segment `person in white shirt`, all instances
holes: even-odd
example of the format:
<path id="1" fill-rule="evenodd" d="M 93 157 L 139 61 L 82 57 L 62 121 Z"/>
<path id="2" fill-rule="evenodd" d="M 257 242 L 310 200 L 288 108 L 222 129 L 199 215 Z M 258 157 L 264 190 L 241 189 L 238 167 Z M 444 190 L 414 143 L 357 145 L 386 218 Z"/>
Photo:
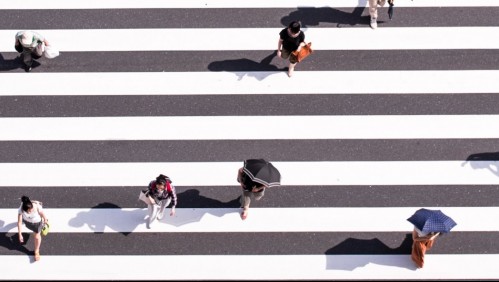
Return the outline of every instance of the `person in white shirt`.
<path id="1" fill-rule="evenodd" d="M 34 247 L 34 251 L 35 261 L 40 260 L 40 247 L 42 239 L 41 232 L 44 225 L 48 223 L 48 220 L 44 212 L 42 207 L 42 203 L 38 201 L 32 201 L 26 196 L 22 196 L 21 200 L 22 203 L 18 210 L 18 234 L 20 243 L 24 243 L 24 239 L 22 235 L 22 224 L 24 223 L 27 228 L 35 233 Z"/>
<path id="2" fill-rule="evenodd" d="M 38 33 L 33 31 L 20 31 L 16 33 L 15 40 L 15 48 L 18 52 L 22 54 L 22 58 L 25 65 L 26 72 L 31 71 L 32 67 L 33 60 L 41 58 L 43 54 L 45 47 L 50 45 L 46 38 Z"/>

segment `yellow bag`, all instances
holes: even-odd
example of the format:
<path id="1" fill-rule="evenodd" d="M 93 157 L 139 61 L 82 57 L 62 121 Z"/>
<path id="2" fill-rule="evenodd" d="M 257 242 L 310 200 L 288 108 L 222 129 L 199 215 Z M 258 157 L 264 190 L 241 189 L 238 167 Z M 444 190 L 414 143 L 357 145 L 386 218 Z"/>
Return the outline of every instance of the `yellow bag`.
<path id="1" fill-rule="evenodd" d="M 49 223 L 47 221 L 43 226 L 41 232 L 41 234 L 45 236 L 49 233 L 50 227 Z"/>

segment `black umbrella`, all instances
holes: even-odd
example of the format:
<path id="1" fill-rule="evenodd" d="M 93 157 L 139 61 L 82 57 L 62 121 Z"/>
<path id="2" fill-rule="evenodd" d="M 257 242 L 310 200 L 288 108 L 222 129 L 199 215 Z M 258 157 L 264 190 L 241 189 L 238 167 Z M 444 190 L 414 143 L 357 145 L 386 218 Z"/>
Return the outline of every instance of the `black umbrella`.
<path id="1" fill-rule="evenodd" d="M 263 159 L 248 159 L 244 161 L 243 172 L 250 177 L 252 181 L 262 184 L 267 187 L 277 186 L 280 185 L 280 180 L 281 176 L 279 171 L 269 162 Z"/>
<path id="2" fill-rule="evenodd" d="M 455 221 L 451 218 L 446 215 L 440 210 L 432 210 L 423 208 L 418 210 L 409 218 L 407 220 L 413 224 L 417 228 L 423 232 L 439 232 L 448 233 L 453 227 L 457 225 Z"/>
<path id="3" fill-rule="evenodd" d="M 394 8 L 393 8 L 394 6 L 393 1 L 391 2 L 389 2 L 389 6 L 388 11 L 389 19 L 391 20 L 393 16 L 393 12 Z"/>

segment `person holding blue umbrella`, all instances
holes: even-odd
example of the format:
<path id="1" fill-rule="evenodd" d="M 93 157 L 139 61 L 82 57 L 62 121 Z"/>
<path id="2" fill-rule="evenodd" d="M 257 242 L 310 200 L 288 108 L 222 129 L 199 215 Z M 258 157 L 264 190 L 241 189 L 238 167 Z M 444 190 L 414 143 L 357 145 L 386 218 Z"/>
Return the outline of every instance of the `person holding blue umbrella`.
<path id="1" fill-rule="evenodd" d="M 422 268 L 424 265 L 424 259 L 426 252 L 432 248 L 435 240 L 440 234 L 449 232 L 453 227 L 457 225 L 455 221 L 439 210 L 422 209 L 417 210 L 410 218 L 406 219 L 414 225 L 414 229 L 412 233 L 413 242 L 411 254 L 411 258 L 415 263 L 418 268 Z"/>

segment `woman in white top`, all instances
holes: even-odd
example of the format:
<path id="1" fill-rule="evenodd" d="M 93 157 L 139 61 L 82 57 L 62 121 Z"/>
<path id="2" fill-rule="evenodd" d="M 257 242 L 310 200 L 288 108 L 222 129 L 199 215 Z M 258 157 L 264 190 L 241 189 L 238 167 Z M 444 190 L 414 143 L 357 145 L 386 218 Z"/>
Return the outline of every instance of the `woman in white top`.
<path id="1" fill-rule="evenodd" d="M 37 201 L 32 201 L 26 196 L 21 196 L 22 203 L 18 211 L 18 231 L 19 241 L 24 244 L 24 239 L 22 235 L 22 224 L 24 223 L 27 228 L 35 233 L 34 249 L 35 261 L 38 261 L 40 258 L 40 247 L 42 239 L 41 231 L 45 223 L 48 223 L 48 220 L 45 215 L 42 207 L 42 203 Z"/>

